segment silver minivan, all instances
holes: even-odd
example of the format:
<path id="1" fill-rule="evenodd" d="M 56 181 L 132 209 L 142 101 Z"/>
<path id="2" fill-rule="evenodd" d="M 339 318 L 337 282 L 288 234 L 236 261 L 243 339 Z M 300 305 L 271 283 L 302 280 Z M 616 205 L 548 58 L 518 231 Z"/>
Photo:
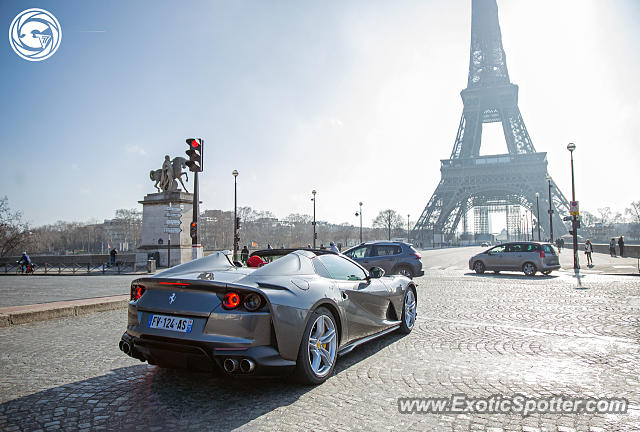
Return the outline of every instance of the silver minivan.
<path id="1" fill-rule="evenodd" d="M 549 243 L 533 242 L 512 242 L 498 245 L 487 250 L 470 258 L 469 263 L 469 269 L 473 270 L 477 273 L 481 274 L 488 270 L 497 273 L 501 271 L 522 271 L 528 276 L 533 276 L 539 271 L 547 276 L 553 271 L 561 268 L 557 251 L 553 245 Z"/>

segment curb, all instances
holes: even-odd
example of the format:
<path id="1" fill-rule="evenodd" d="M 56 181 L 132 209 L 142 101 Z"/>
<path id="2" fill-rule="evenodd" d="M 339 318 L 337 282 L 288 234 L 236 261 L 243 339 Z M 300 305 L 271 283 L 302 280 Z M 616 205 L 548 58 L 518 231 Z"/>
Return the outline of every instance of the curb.
<path id="1" fill-rule="evenodd" d="M 126 308 L 129 302 L 129 295 L 117 295 L 119 296 L 102 297 L 87 299 L 46 303 L 30 305 L 0 308 L 0 327 L 3 327 L 64 317 L 77 316 L 95 312 L 113 310 Z"/>

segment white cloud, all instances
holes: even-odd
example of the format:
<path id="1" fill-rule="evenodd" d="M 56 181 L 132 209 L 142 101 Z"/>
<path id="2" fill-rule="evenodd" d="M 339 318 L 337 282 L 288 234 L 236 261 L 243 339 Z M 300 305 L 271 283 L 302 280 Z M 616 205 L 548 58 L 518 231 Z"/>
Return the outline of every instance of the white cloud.
<path id="1" fill-rule="evenodd" d="M 142 156 L 144 156 L 148 153 L 143 148 L 136 144 L 134 144 L 127 147 L 126 150 L 129 153 L 133 153 L 138 154 Z"/>

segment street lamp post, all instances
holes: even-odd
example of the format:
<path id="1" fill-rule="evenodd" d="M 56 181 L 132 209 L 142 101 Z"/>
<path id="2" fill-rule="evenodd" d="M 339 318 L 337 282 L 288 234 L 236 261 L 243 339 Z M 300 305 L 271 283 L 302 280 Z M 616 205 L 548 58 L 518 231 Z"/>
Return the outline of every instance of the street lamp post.
<path id="1" fill-rule="evenodd" d="M 577 276 L 579 272 L 578 243 L 577 234 L 577 216 L 572 214 L 571 219 L 572 230 L 573 244 L 573 251 L 574 271 Z M 575 201 L 575 194 L 574 171 L 573 152 L 577 146 L 573 143 L 569 143 L 566 148 L 570 151 L 571 159 L 571 171 L 572 193 L 572 201 Z"/>
<path id="2" fill-rule="evenodd" d="M 363 236 L 362 217 L 362 207 L 363 203 L 361 202 L 359 202 L 359 208 L 360 208 L 359 212 L 356 212 L 355 214 L 356 218 L 358 215 L 360 218 L 360 242 L 362 245 L 363 241 Z"/>
<path id="3" fill-rule="evenodd" d="M 538 237 L 538 241 L 541 241 L 540 224 L 540 219 L 539 200 L 539 194 L 540 193 L 536 192 L 536 198 L 537 218 L 537 225 Z"/>
<path id="4" fill-rule="evenodd" d="M 239 247 L 238 229 L 237 208 L 237 177 L 239 173 L 237 170 L 233 170 L 232 174 L 234 178 L 234 218 L 233 222 L 234 226 L 233 249 L 233 262 L 237 261 L 237 255 Z"/>
<path id="5" fill-rule="evenodd" d="M 533 212 L 531 211 L 528 213 L 530 214 L 531 228 L 531 235 L 532 233 L 531 241 L 535 241 L 534 232 L 533 216 Z"/>
<path id="6" fill-rule="evenodd" d="M 407 218 L 407 242 L 410 243 L 410 216 L 408 213 Z"/>
<path id="7" fill-rule="evenodd" d="M 554 240 L 553 237 L 553 215 L 554 211 L 552 207 L 552 202 L 551 193 L 552 183 L 551 185 L 552 178 L 549 176 L 547 176 L 546 179 L 548 181 L 549 199 L 549 207 L 548 214 L 549 212 L 550 230 L 550 241 L 552 244 Z"/>
<path id="8" fill-rule="evenodd" d="M 312 202 L 313 200 L 313 220 L 312 224 L 313 228 L 313 249 L 317 248 L 316 247 L 316 240 L 317 236 L 316 229 L 316 191 L 315 189 L 311 191 L 313 196 L 311 200 Z"/>

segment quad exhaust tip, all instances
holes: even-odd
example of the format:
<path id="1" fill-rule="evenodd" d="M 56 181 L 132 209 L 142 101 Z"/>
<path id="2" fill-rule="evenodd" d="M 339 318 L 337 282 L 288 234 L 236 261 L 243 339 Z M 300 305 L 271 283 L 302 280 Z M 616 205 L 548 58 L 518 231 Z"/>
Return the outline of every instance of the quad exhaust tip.
<path id="1" fill-rule="evenodd" d="M 244 358 L 239 361 L 233 358 L 226 358 L 223 363 L 224 370 L 228 373 L 240 372 L 247 374 L 253 372 L 255 368 L 255 364 L 252 360 Z"/>
<path id="2" fill-rule="evenodd" d="M 238 368 L 239 365 L 237 360 L 230 358 L 228 358 L 224 360 L 223 366 L 226 372 L 230 373 L 235 372 Z"/>
<path id="3" fill-rule="evenodd" d="M 248 359 L 242 359 L 240 363 L 240 368 L 243 373 L 249 373 L 253 371 L 255 367 L 255 366 L 254 362 Z"/>
<path id="4" fill-rule="evenodd" d="M 120 348 L 125 354 L 130 355 L 131 355 L 131 347 L 129 343 L 125 341 L 121 341 L 119 345 L 120 345 Z"/>

